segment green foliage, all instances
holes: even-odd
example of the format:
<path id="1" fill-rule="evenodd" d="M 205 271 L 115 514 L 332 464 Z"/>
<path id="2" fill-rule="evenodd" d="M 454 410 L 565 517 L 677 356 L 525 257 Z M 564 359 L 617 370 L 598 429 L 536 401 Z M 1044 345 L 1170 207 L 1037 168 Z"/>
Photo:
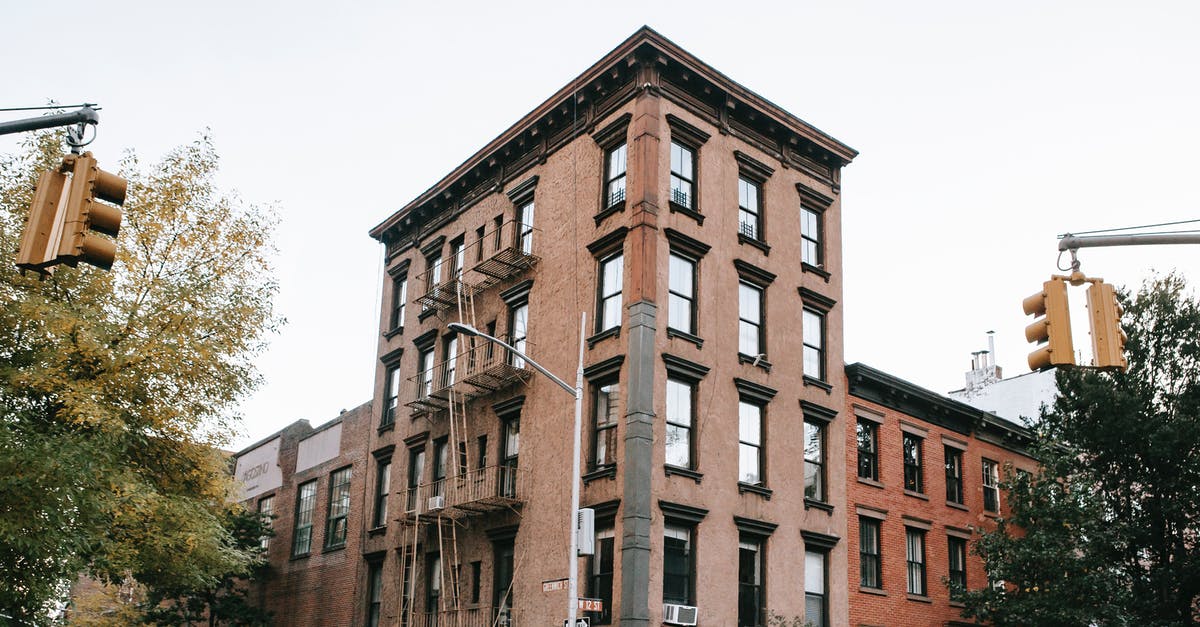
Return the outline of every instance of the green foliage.
<path id="1" fill-rule="evenodd" d="M 0 156 L 0 247 L 8 261 L 0 260 L 0 574 L 0 604 L 18 621 L 45 621 L 45 606 L 82 570 L 108 582 L 131 576 L 146 584 L 207 585 L 250 559 L 221 524 L 232 485 L 220 445 L 227 442 L 237 421 L 234 404 L 259 382 L 252 360 L 281 321 L 272 315 L 271 304 L 277 289 L 271 270 L 273 214 L 221 193 L 213 184 L 218 159 L 208 137 L 170 152 L 161 163 L 144 168 L 132 154 L 120 162 L 120 172 L 130 183 L 113 271 L 59 266 L 49 279 L 19 272 L 12 263 L 38 174 L 62 160 L 59 135 L 33 135 L 21 154 Z"/>
<path id="2" fill-rule="evenodd" d="M 271 614 L 251 604 L 246 596 L 247 584 L 266 574 L 268 566 L 262 554 L 260 539 L 274 535 L 270 519 L 237 506 L 227 511 L 224 520 L 225 527 L 230 533 L 238 550 L 255 557 L 252 562 L 240 564 L 234 569 L 223 573 L 217 581 L 204 586 L 174 585 L 151 585 L 144 608 L 146 613 L 143 619 L 146 624 L 163 625 L 190 625 L 196 622 L 214 625 L 239 625 L 258 626 L 270 624 Z"/>
<path id="3" fill-rule="evenodd" d="M 976 544 L 973 550 L 983 557 L 990 577 L 1007 585 L 965 593 L 966 615 L 1004 625 L 1171 625 L 1196 623 L 1200 586 L 1200 386 L 1200 306 L 1178 274 L 1149 280 L 1134 297 L 1122 293 L 1129 370 L 1125 373 L 1081 369 L 1059 370 L 1057 379 L 1060 396 L 1035 426 L 1039 438 L 1035 454 L 1043 463 L 1037 476 L 1009 475 L 1007 483 L 1012 513 Z"/>

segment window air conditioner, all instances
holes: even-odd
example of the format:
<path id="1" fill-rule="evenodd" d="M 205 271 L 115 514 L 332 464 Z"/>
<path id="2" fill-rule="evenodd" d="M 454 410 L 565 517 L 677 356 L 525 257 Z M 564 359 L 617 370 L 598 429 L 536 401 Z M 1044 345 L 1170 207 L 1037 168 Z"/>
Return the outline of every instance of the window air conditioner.
<path id="1" fill-rule="evenodd" d="M 670 624 L 688 626 L 693 626 L 697 624 L 698 607 L 673 604 L 664 604 L 663 621 Z"/>
<path id="2" fill-rule="evenodd" d="M 434 510 L 441 509 L 445 507 L 445 499 L 443 495 L 436 496 L 432 496 L 428 498 L 427 505 L 427 510 Z"/>

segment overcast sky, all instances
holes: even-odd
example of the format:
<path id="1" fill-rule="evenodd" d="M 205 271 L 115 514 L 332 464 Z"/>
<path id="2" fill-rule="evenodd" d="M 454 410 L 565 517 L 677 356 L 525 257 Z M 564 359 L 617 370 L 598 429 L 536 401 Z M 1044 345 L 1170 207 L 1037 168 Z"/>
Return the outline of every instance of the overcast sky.
<path id="1" fill-rule="evenodd" d="M 258 363 L 267 383 L 241 407 L 247 421 L 238 448 L 303 417 L 316 424 L 370 399 L 375 363 L 383 250 L 366 232 L 424 190 L 646 23 L 745 86 L 861 152 L 843 175 L 846 356 L 940 392 L 961 387 L 972 351 L 986 348 L 986 330 L 996 330 L 997 358 L 1008 377 L 1026 372 L 1021 301 L 1056 271 L 1056 234 L 1200 218 L 1200 80 L 1200 2 L 785 2 L 778 6 L 748 2 L 292 2 L 8 2 L 2 13 L 0 107 L 96 102 L 103 106 L 98 138 L 89 149 L 110 166 L 129 148 L 150 161 L 210 128 L 222 161 L 221 184 L 253 203 L 274 203 L 281 209 L 278 312 L 290 321 Z M 1154 270 L 1178 269 L 1195 282 L 1200 246 L 1081 250 L 1084 273 L 1135 285 Z M 14 138 L 0 138 L 0 152 L 14 150 Z M 1086 329 L 1076 329 L 1076 346 L 1088 344 Z"/>

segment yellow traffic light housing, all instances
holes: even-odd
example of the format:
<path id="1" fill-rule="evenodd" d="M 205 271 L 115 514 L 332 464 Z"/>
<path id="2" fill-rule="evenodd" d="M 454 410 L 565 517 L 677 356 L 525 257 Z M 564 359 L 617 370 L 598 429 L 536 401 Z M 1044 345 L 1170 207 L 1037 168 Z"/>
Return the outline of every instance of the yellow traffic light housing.
<path id="1" fill-rule="evenodd" d="M 1095 366 L 1099 368 L 1113 368 L 1124 371 L 1129 367 L 1124 354 L 1124 346 L 1127 338 L 1121 326 L 1121 316 L 1123 312 L 1117 300 L 1114 288 L 1111 284 L 1095 281 L 1087 289 L 1087 300 Z"/>
<path id="2" fill-rule="evenodd" d="M 115 241 L 88 232 L 93 231 L 115 237 L 118 233 L 123 214 L 116 208 L 97 201 L 102 200 L 121 206 L 126 198 L 127 181 L 119 176 L 101 170 L 89 151 L 80 155 L 67 155 L 63 166 L 72 170 L 68 202 L 62 217 L 62 238 L 57 252 L 58 260 L 73 266 L 80 261 L 108 270 L 115 259 L 116 249 Z"/>
<path id="3" fill-rule="evenodd" d="M 21 268 L 48 274 L 51 266 L 56 265 L 61 236 L 62 223 L 60 217 L 68 198 L 69 191 L 67 175 L 60 170 L 51 170 L 42 173 L 38 183 L 16 260 L 16 265 Z"/>
<path id="4" fill-rule="evenodd" d="M 1026 315 L 1041 316 L 1026 328 L 1026 339 L 1032 343 L 1045 344 L 1028 355 L 1028 363 L 1031 370 L 1042 371 L 1056 366 L 1071 365 L 1075 364 L 1069 312 L 1066 281 L 1061 277 L 1055 277 L 1044 283 L 1042 291 L 1023 300 L 1023 309 Z"/>

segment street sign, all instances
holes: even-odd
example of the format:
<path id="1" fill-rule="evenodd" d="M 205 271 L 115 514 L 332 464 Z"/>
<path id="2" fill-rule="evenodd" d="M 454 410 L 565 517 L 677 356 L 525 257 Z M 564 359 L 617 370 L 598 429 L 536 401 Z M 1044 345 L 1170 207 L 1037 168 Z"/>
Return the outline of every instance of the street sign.
<path id="1" fill-rule="evenodd" d="M 593 612 L 599 612 L 603 611 L 603 603 L 601 599 L 579 598 L 578 601 L 578 609 L 582 611 Z"/>
<path id="2" fill-rule="evenodd" d="M 542 588 L 543 592 L 549 592 L 561 590 L 566 590 L 568 587 L 568 581 L 567 577 L 562 579 L 550 580 L 542 582 Z"/>
<path id="3" fill-rule="evenodd" d="M 586 618 L 576 618 L 576 627 L 589 627 L 590 623 L 590 619 Z M 569 619 L 564 619 L 564 627 L 569 627 Z"/>

